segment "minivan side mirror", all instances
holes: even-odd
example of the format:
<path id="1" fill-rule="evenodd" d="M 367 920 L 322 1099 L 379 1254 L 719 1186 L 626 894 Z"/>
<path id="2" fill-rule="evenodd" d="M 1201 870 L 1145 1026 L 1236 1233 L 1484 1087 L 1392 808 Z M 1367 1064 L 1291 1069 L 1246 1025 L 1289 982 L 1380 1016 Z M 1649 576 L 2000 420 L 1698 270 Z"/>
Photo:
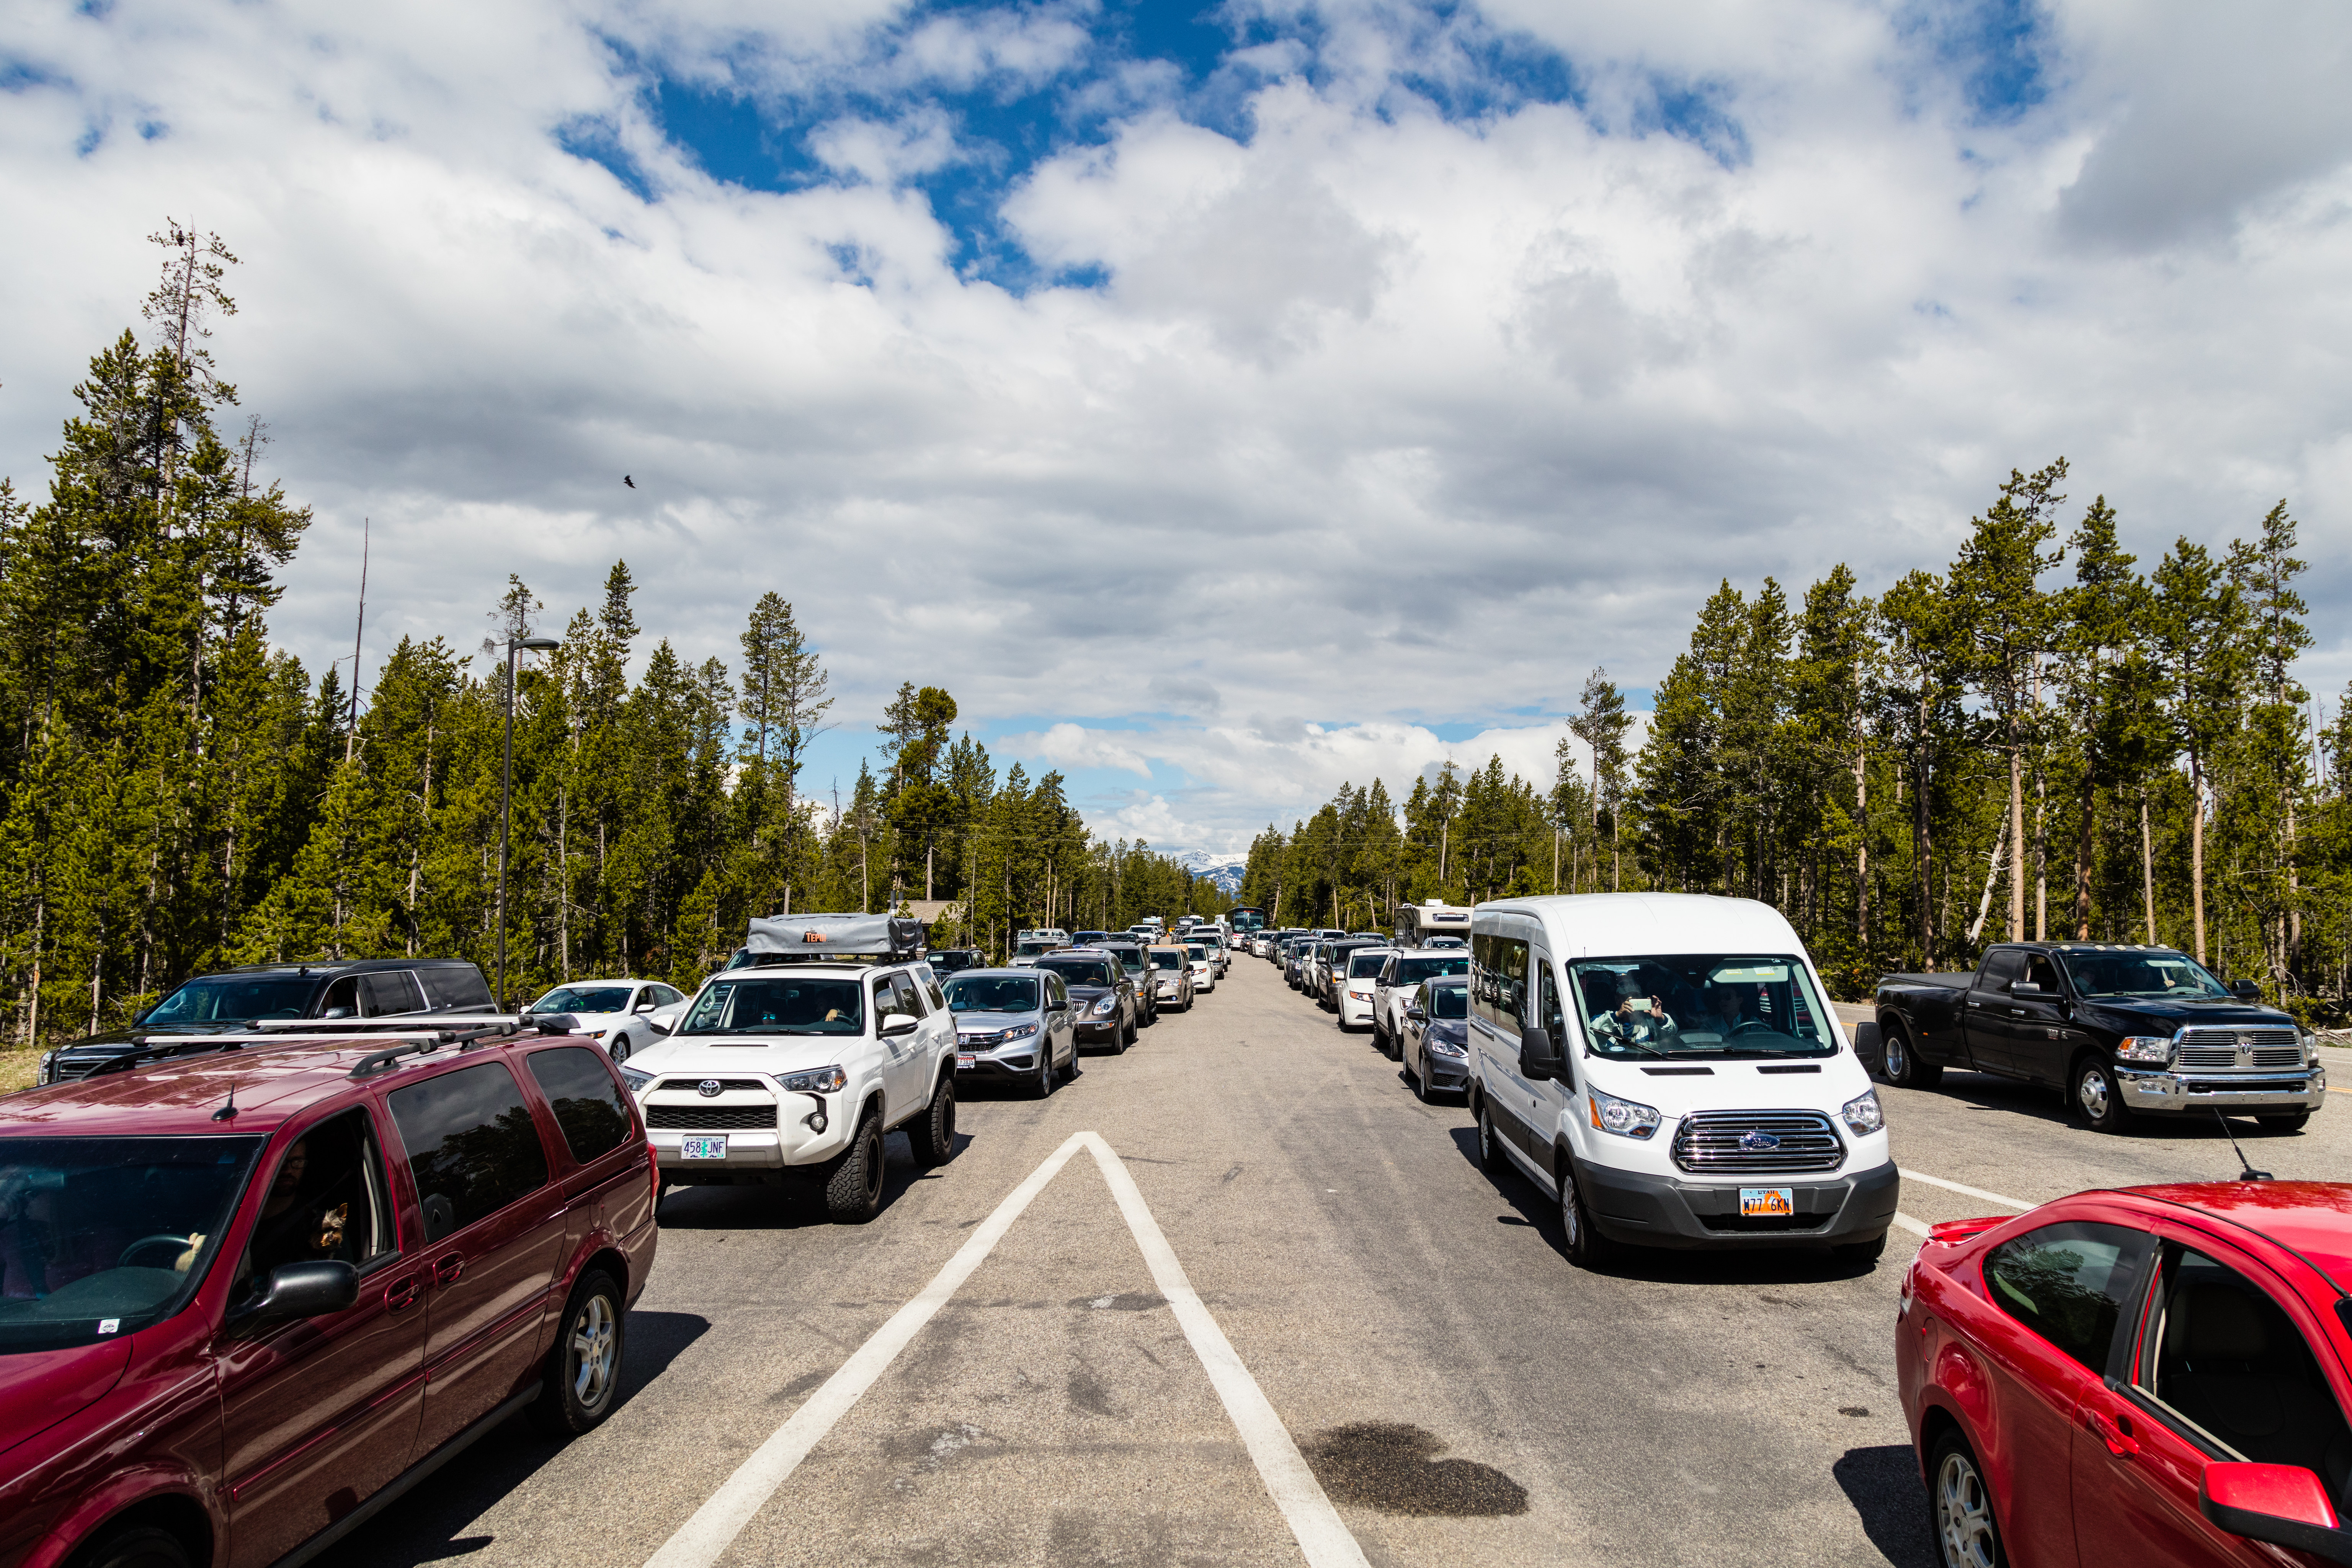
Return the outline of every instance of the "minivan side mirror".
<path id="1" fill-rule="evenodd" d="M 918 1027 L 918 1020 L 911 1016 L 901 1013 L 890 1013 L 882 1018 L 879 1030 L 880 1037 L 888 1037 L 910 1033 Z"/>
<path id="2" fill-rule="evenodd" d="M 345 1310 L 356 1303 L 359 1283 L 355 1268 L 348 1261 L 328 1260 L 285 1263 L 272 1271 L 263 1295 L 241 1308 L 237 1316 L 251 1321 L 315 1317 Z"/>
<path id="3" fill-rule="evenodd" d="M 1520 1074 L 1530 1081 L 1544 1081 L 1559 1077 L 1561 1066 L 1560 1059 L 1546 1030 L 1538 1026 L 1529 1026 L 1523 1031 L 1520 1047 Z"/>
<path id="4" fill-rule="evenodd" d="M 2340 1528 L 2320 1478 L 2309 1468 L 2292 1465 L 2211 1461 L 2206 1466 L 2200 1489 L 2200 1511 L 2220 1529 L 2242 1538 L 2306 1552 L 2332 1563 L 2352 1564 L 2352 1534 Z"/>
<path id="5" fill-rule="evenodd" d="M 2247 1001 L 2261 1001 L 2263 997 L 2261 986 L 2252 980 L 2239 980 L 2230 984 L 2229 988 L 2231 994 L 2237 999 Z"/>

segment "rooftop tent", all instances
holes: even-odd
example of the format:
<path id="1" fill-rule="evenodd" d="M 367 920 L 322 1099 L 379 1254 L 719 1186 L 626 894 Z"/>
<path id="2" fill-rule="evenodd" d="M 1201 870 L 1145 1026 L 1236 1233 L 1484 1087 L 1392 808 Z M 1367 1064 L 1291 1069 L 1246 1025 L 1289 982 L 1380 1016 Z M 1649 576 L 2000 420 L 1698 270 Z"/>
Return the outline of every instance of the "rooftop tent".
<path id="1" fill-rule="evenodd" d="M 751 920 L 746 947 L 751 954 L 835 955 L 913 954 L 924 948 L 925 925 L 916 919 L 879 914 L 810 914 Z"/>

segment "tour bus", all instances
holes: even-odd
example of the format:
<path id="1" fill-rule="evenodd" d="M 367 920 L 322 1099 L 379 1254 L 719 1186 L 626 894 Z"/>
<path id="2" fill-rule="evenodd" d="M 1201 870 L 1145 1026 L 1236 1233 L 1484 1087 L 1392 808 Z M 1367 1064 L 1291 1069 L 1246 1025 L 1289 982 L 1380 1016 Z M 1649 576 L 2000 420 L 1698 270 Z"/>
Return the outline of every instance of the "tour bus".
<path id="1" fill-rule="evenodd" d="M 1266 917 L 1265 909 L 1253 906 L 1237 906 L 1227 912 L 1226 919 L 1231 930 L 1238 936 L 1248 937 L 1265 929 Z"/>

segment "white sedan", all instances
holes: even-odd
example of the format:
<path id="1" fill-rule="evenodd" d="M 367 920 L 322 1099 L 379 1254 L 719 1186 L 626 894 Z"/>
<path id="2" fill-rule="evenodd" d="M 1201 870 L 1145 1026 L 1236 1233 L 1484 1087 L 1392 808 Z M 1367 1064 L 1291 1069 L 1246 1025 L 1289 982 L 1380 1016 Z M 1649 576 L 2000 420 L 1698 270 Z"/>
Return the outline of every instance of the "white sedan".
<path id="1" fill-rule="evenodd" d="M 616 1064 L 664 1037 L 682 1013 L 688 997 L 674 988 L 658 982 L 627 979 L 578 981 L 556 987 L 531 1003 L 527 1014 L 572 1014 L 580 1033 L 598 1037 Z"/>

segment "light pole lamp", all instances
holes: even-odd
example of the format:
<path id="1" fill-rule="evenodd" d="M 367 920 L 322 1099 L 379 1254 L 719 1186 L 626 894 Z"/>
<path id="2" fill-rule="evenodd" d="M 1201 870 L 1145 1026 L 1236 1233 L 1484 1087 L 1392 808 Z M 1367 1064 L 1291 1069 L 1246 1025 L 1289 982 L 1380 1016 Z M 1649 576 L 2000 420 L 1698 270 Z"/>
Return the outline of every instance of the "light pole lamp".
<path id="1" fill-rule="evenodd" d="M 560 639 L 543 637 L 510 637 L 507 641 L 506 679 L 506 705 L 501 788 L 500 834 L 498 868 L 497 920 L 497 994 L 499 1011 L 507 1011 L 506 972 L 507 898 L 513 722 L 516 696 L 516 658 L 518 650 L 551 651 L 560 647 Z"/>

